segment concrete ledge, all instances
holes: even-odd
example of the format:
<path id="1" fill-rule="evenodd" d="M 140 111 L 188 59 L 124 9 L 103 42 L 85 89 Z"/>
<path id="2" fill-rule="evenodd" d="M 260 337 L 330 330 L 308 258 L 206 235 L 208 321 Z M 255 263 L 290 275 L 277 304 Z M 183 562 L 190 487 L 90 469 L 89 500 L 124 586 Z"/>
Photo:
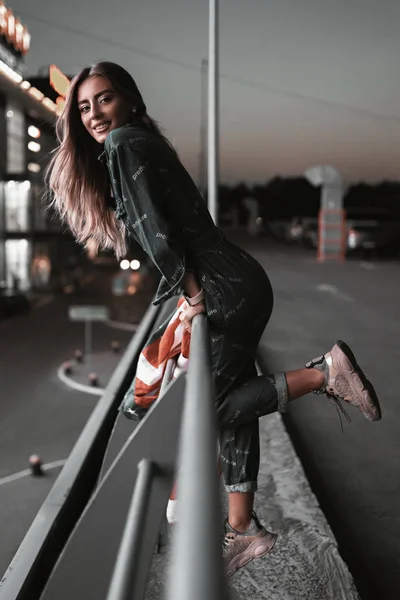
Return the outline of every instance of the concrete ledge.
<path id="1" fill-rule="evenodd" d="M 260 419 L 261 460 L 259 482 L 259 490 L 256 495 L 256 512 L 266 527 L 279 534 L 278 541 L 270 554 L 263 558 L 254 560 L 234 575 L 229 581 L 231 600 L 268 600 L 360 600 L 347 567 L 340 555 L 332 532 L 309 485 L 282 421 L 281 415 L 277 413 Z M 165 597 L 165 583 L 169 560 L 169 549 L 162 554 L 155 555 L 150 576 L 146 600 L 160 600 Z M 226 511 L 226 495 L 222 494 L 223 504 Z"/>
<path id="2" fill-rule="evenodd" d="M 252 598 L 267 598 L 271 600 L 297 600 L 301 599 L 314 600 L 360 600 L 350 573 L 341 557 L 333 534 L 308 483 L 303 469 L 284 426 L 279 413 L 260 419 L 261 460 L 259 482 L 259 491 L 256 496 L 256 510 L 262 521 L 273 530 L 280 534 L 276 546 L 269 556 L 252 562 L 232 579 L 232 600 L 238 600 L 246 594 Z M 248 593 L 251 588 L 254 595 Z"/>
<path id="3" fill-rule="evenodd" d="M 58 368 L 57 375 L 63 384 L 77 391 L 94 395 L 100 396 L 105 392 L 105 388 L 113 372 L 121 358 L 124 350 L 122 349 L 120 353 L 116 354 L 111 351 L 94 352 L 91 357 L 91 364 L 90 371 L 98 374 L 100 385 L 94 386 L 84 383 L 89 374 L 88 367 L 84 363 L 79 363 L 72 359 L 71 362 L 73 369 L 72 374 L 67 374 L 62 365 Z M 135 333 L 140 325 L 110 320 L 104 322 L 108 327 L 124 331 Z"/>

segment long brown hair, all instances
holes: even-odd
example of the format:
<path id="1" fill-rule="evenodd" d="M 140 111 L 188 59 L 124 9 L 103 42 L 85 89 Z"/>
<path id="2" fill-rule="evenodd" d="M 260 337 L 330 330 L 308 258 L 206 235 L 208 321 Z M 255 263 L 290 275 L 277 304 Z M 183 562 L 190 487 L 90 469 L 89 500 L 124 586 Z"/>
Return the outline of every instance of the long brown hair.
<path id="1" fill-rule="evenodd" d="M 103 61 L 82 69 L 71 81 L 63 110 L 56 123 L 56 132 L 59 143 L 46 170 L 46 183 L 50 192 L 48 204 L 50 208 L 54 208 L 63 221 L 67 223 L 78 242 L 96 252 L 100 249 L 113 249 L 118 259 L 127 253 L 125 225 L 116 219 L 113 211 L 109 209 L 110 197 L 110 187 L 107 170 L 98 158 L 103 148 L 90 135 L 82 123 L 77 101 L 78 89 L 82 82 L 93 76 L 102 76 L 109 81 L 113 89 L 125 99 L 129 106 L 136 107 L 135 119 L 139 119 L 143 125 L 161 137 L 171 146 L 169 142 L 164 136 L 158 124 L 147 113 L 143 99 L 134 80 L 128 72 L 117 64 Z"/>

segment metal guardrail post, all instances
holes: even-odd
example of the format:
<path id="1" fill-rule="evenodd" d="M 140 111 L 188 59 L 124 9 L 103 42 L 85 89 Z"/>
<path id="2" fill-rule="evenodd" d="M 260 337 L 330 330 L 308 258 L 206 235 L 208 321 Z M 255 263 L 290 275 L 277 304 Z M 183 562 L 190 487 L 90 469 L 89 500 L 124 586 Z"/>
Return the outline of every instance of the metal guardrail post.
<path id="1" fill-rule="evenodd" d="M 159 396 L 163 395 L 166 389 L 172 380 L 174 374 L 174 370 L 176 366 L 176 362 L 178 362 L 173 358 L 168 360 L 165 370 L 164 376 L 161 385 L 160 389 Z"/>
<path id="2" fill-rule="evenodd" d="M 180 446 L 180 462 L 181 474 L 178 480 L 178 493 L 179 511 L 178 522 L 175 528 L 172 551 L 172 567 L 169 578 L 167 600 L 228 600 L 228 590 L 223 576 L 222 557 L 222 526 L 217 469 L 217 435 L 212 374 L 210 367 L 209 340 L 205 316 L 197 315 L 193 321 L 185 400 L 182 422 Z"/>
<path id="3" fill-rule="evenodd" d="M 144 532 L 145 522 L 144 517 L 148 502 L 154 468 L 154 463 L 144 458 L 138 465 L 138 477 L 135 485 L 123 535 L 119 549 L 115 566 L 114 571 L 106 600 L 130 600 L 137 597 L 135 588 L 137 580 L 138 556 L 141 551 L 141 544 Z"/>

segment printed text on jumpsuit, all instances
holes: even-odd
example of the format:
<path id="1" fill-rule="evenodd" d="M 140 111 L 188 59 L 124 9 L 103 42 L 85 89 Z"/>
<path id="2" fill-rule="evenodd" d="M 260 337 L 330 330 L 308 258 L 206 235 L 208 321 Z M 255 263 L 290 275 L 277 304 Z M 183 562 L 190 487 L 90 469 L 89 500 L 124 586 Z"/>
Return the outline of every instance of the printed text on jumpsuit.
<path id="1" fill-rule="evenodd" d="M 113 131 L 107 136 L 103 154 L 98 158 L 108 166 L 115 204 L 116 217 L 125 223 L 127 231 L 142 246 L 162 275 L 154 304 L 158 304 L 173 296 L 183 294 L 182 279 L 186 270 L 194 271 L 205 293 L 206 314 L 210 330 L 212 367 L 216 392 L 216 406 L 219 426 L 222 468 L 226 490 L 230 492 L 256 491 L 259 466 L 259 417 L 277 410 L 284 412 L 287 406 L 287 389 L 285 377 L 282 373 L 272 376 L 257 376 L 255 364 L 256 351 L 260 338 L 272 312 L 273 294 L 269 279 L 260 264 L 246 252 L 228 241 L 214 224 L 205 203 L 191 178 L 173 151 L 162 138 L 140 126 L 129 124 Z"/>

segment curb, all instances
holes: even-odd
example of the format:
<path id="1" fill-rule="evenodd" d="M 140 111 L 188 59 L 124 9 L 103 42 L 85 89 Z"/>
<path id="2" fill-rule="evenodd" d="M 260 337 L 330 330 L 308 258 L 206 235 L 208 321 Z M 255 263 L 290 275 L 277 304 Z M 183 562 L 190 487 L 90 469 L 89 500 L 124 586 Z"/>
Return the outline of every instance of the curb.
<path id="1" fill-rule="evenodd" d="M 94 395 L 101 396 L 104 394 L 105 390 L 104 388 L 94 388 L 90 386 L 76 382 L 65 374 L 62 365 L 58 369 L 57 374 L 58 378 L 66 385 L 78 391 Z"/>
<path id="2" fill-rule="evenodd" d="M 58 378 L 66 385 L 71 388 L 81 392 L 86 393 L 93 395 L 101 396 L 105 392 L 105 388 L 94 387 L 76 382 L 71 378 L 66 375 L 62 366 L 62 364 L 58 369 L 57 374 Z M 140 324 L 133 324 L 119 321 L 107 320 L 104 324 L 112 328 L 121 330 L 128 331 L 136 332 Z"/>
<path id="3" fill-rule="evenodd" d="M 287 582 L 292 576 L 292 583 L 296 582 L 298 589 L 306 590 L 308 600 L 319 600 L 323 597 L 327 600 L 361 600 L 347 564 L 341 557 L 336 539 L 313 491 L 284 424 L 280 412 L 260 418 L 260 441 L 261 455 L 259 480 L 260 486 L 258 503 L 264 522 L 271 523 L 273 530 L 277 529 L 280 534 L 276 547 L 266 563 L 253 565 L 253 569 L 244 569 L 240 576 L 245 587 L 250 582 L 251 576 L 260 582 L 269 581 L 270 589 L 274 590 L 273 599 L 284 600 L 298 597 L 288 593 L 286 586 L 282 586 L 282 576 Z M 286 557 L 292 555 L 297 557 L 292 566 L 281 569 Z M 320 595 L 323 587 L 324 595 Z"/>

